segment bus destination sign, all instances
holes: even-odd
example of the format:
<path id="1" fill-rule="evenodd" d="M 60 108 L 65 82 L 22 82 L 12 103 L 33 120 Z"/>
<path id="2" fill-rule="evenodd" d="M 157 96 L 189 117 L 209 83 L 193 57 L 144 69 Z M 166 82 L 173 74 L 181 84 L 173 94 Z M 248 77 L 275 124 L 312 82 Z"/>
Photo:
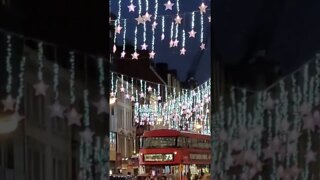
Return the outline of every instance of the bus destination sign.
<path id="1" fill-rule="evenodd" d="M 147 162 L 166 162 L 173 161 L 173 154 L 145 154 L 144 157 L 144 161 Z"/>

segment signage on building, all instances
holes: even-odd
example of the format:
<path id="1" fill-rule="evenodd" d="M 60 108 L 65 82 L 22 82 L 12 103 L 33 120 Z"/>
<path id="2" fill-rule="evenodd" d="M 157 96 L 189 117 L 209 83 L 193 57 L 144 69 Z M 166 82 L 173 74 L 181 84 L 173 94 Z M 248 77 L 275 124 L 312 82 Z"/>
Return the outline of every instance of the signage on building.
<path id="1" fill-rule="evenodd" d="M 210 160 L 211 159 L 211 155 L 209 154 L 191 154 L 189 156 L 191 161 L 192 160 Z"/>
<path id="2" fill-rule="evenodd" d="M 166 162 L 173 161 L 173 154 L 145 154 L 144 157 L 144 161 L 147 162 Z"/>

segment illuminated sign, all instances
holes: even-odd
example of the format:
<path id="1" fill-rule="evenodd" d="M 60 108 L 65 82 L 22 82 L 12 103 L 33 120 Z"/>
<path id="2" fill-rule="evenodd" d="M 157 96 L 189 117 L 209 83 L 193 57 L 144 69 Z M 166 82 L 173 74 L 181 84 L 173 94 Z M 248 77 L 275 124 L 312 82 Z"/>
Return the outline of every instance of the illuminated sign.
<path id="1" fill-rule="evenodd" d="M 173 161 L 173 154 L 145 154 L 144 157 L 144 161 L 147 162 L 164 162 Z"/>
<path id="2" fill-rule="evenodd" d="M 210 160 L 211 159 L 211 155 L 209 154 L 190 154 L 190 159 L 193 160 Z"/>

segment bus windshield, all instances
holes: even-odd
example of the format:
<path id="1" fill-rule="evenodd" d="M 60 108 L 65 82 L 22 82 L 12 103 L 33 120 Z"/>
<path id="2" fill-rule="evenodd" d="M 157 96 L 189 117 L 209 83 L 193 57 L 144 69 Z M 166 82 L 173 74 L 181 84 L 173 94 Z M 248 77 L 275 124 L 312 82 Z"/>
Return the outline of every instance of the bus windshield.
<path id="1" fill-rule="evenodd" d="M 147 138 L 143 138 L 143 148 L 161 148 L 172 147 L 176 147 L 176 137 L 145 137 Z"/>

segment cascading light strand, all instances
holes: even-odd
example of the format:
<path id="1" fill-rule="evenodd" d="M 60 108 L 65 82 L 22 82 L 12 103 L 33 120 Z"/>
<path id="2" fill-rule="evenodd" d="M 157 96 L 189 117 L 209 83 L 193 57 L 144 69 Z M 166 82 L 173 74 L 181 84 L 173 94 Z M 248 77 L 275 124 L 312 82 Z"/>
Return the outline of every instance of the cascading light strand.
<path id="1" fill-rule="evenodd" d="M 11 61 L 12 55 L 12 51 L 11 36 L 9 35 L 7 35 L 7 48 L 6 65 L 6 70 L 8 74 L 6 90 L 7 95 L 8 94 L 12 93 L 11 92 L 12 86 L 11 88 L 12 82 L 12 68 Z"/>
<path id="2" fill-rule="evenodd" d="M 132 59 L 138 59 L 139 54 L 137 52 L 137 31 L 138 29 L 137 28 L 139 27 L 135 26 L 134 37 L 134 52 L 132 55 L 131 53 Z"/>
<path id="3" fill-rule="evenodd" d="M 105 91 L 104 82 L 105 78 L 104 78 L 105 76 L 103 58 L 99 58 L 98 61 L 99 74 L 99 78 L 100 94 L 102 96 L 104 96 Z"/>
<path id="4" fill-rule="evenodd" d="M 75 96 L 74 89 L 75 81 L 74 83 L 75 77 L 75 59 L 74 52 L 69 52 L 70 57 L 69 61 L 70 61 L 71 68 L 70 69 L 70 81 L 69 79 L 70 87 L 70 95 L 71 101 L 70 99 L 71 104 L 74 104 L 75 102 Z"/>
<path id="5" fill-rule="evenodd" d="M 191 31 L 187 32 L 189 33 L 189 38 L 195 38 L 195 36 L 197 32 L 195 31 L 194 30 L 194 26 L 195 16 L 195 12 L 192 12 L 191 25 Z"/>
<path id="6" fill-rule="evenodd" d="M 205 48 L 205 44 L 203 42 L 203 33 L 204 27 L 203 23 L 204 23 L 203 17 L 203 13 L 201 11 L 200 15 L 201 13 L 201 21 L 200 19 L 201 26 L 200 39 L 201 45 L 200 46 L 201 50 L 204 50 Z"/>
<path id="7" fill-rule="evenodd" d="M 54 75 L 53 80 L 54 84 L 53 87 L 55 94 L 55 98 L 54 98 L 56 102 L 58 100 L 59 94 L 58 86 L 59 84 L 59 66 L 57 62 L 55 62 L 53 66 Z"/>
<path id="8" fill-rule="evenodd" d="M 42 71 L 43 67 L 43 44 L 44 43 L 40 42 L 38 44 L 38 66 L 39 64 L 38 69 L 38 80 L 41 81 L 43 80 L 43 75 Z"/>
<path id="9" fill-rule="evenodd" d="M 162 29 L 161 40 L 164 40 L 165 36 L 165 16 L 162 16 Z"/>
<path id="10" fill-rule="evenodd" d="M 186 51 L 185 46 L 185 38 L 186 34 L 185 36 L 185 31 L 183 28 L 182 33 L 182 49 L 180 51 L 180 55 L 185 55 Z"/>
<path id="11" fill-rule="evenodd" d="M 123 26 L 124 30 L 123 35 L 123 51 L 121 53 L 121 58 L 125 58 L 126 52 L 125 53 L 126 47 L 126 27 L 127 21 L 125 18 L 123 24 L 124 28 Z"/>
<path id="12" fill-rule="evenodd" d="M 174 44 L 172 37 L 173 39 L 173 34 L 174 22 L 172 22 L 171 25 L 170 38 L 170 42 L 169 47 L 173 47 L 173 42 Z"/>
<path id="13" fill-rule="evenodd" d="M 24 84 L 24 79 L 25 75 L 24 77 L 25 71 L 25 64 L 26 60 L 25 56 L 23 56 L 21 61 L 20 64 L 20 68 L 19 81 L 19 85 L 18 94 L 16 102 L 16 107 L 15 109 L 17 113 L 19 111 L 20 103 L 23 96 Z"/>

